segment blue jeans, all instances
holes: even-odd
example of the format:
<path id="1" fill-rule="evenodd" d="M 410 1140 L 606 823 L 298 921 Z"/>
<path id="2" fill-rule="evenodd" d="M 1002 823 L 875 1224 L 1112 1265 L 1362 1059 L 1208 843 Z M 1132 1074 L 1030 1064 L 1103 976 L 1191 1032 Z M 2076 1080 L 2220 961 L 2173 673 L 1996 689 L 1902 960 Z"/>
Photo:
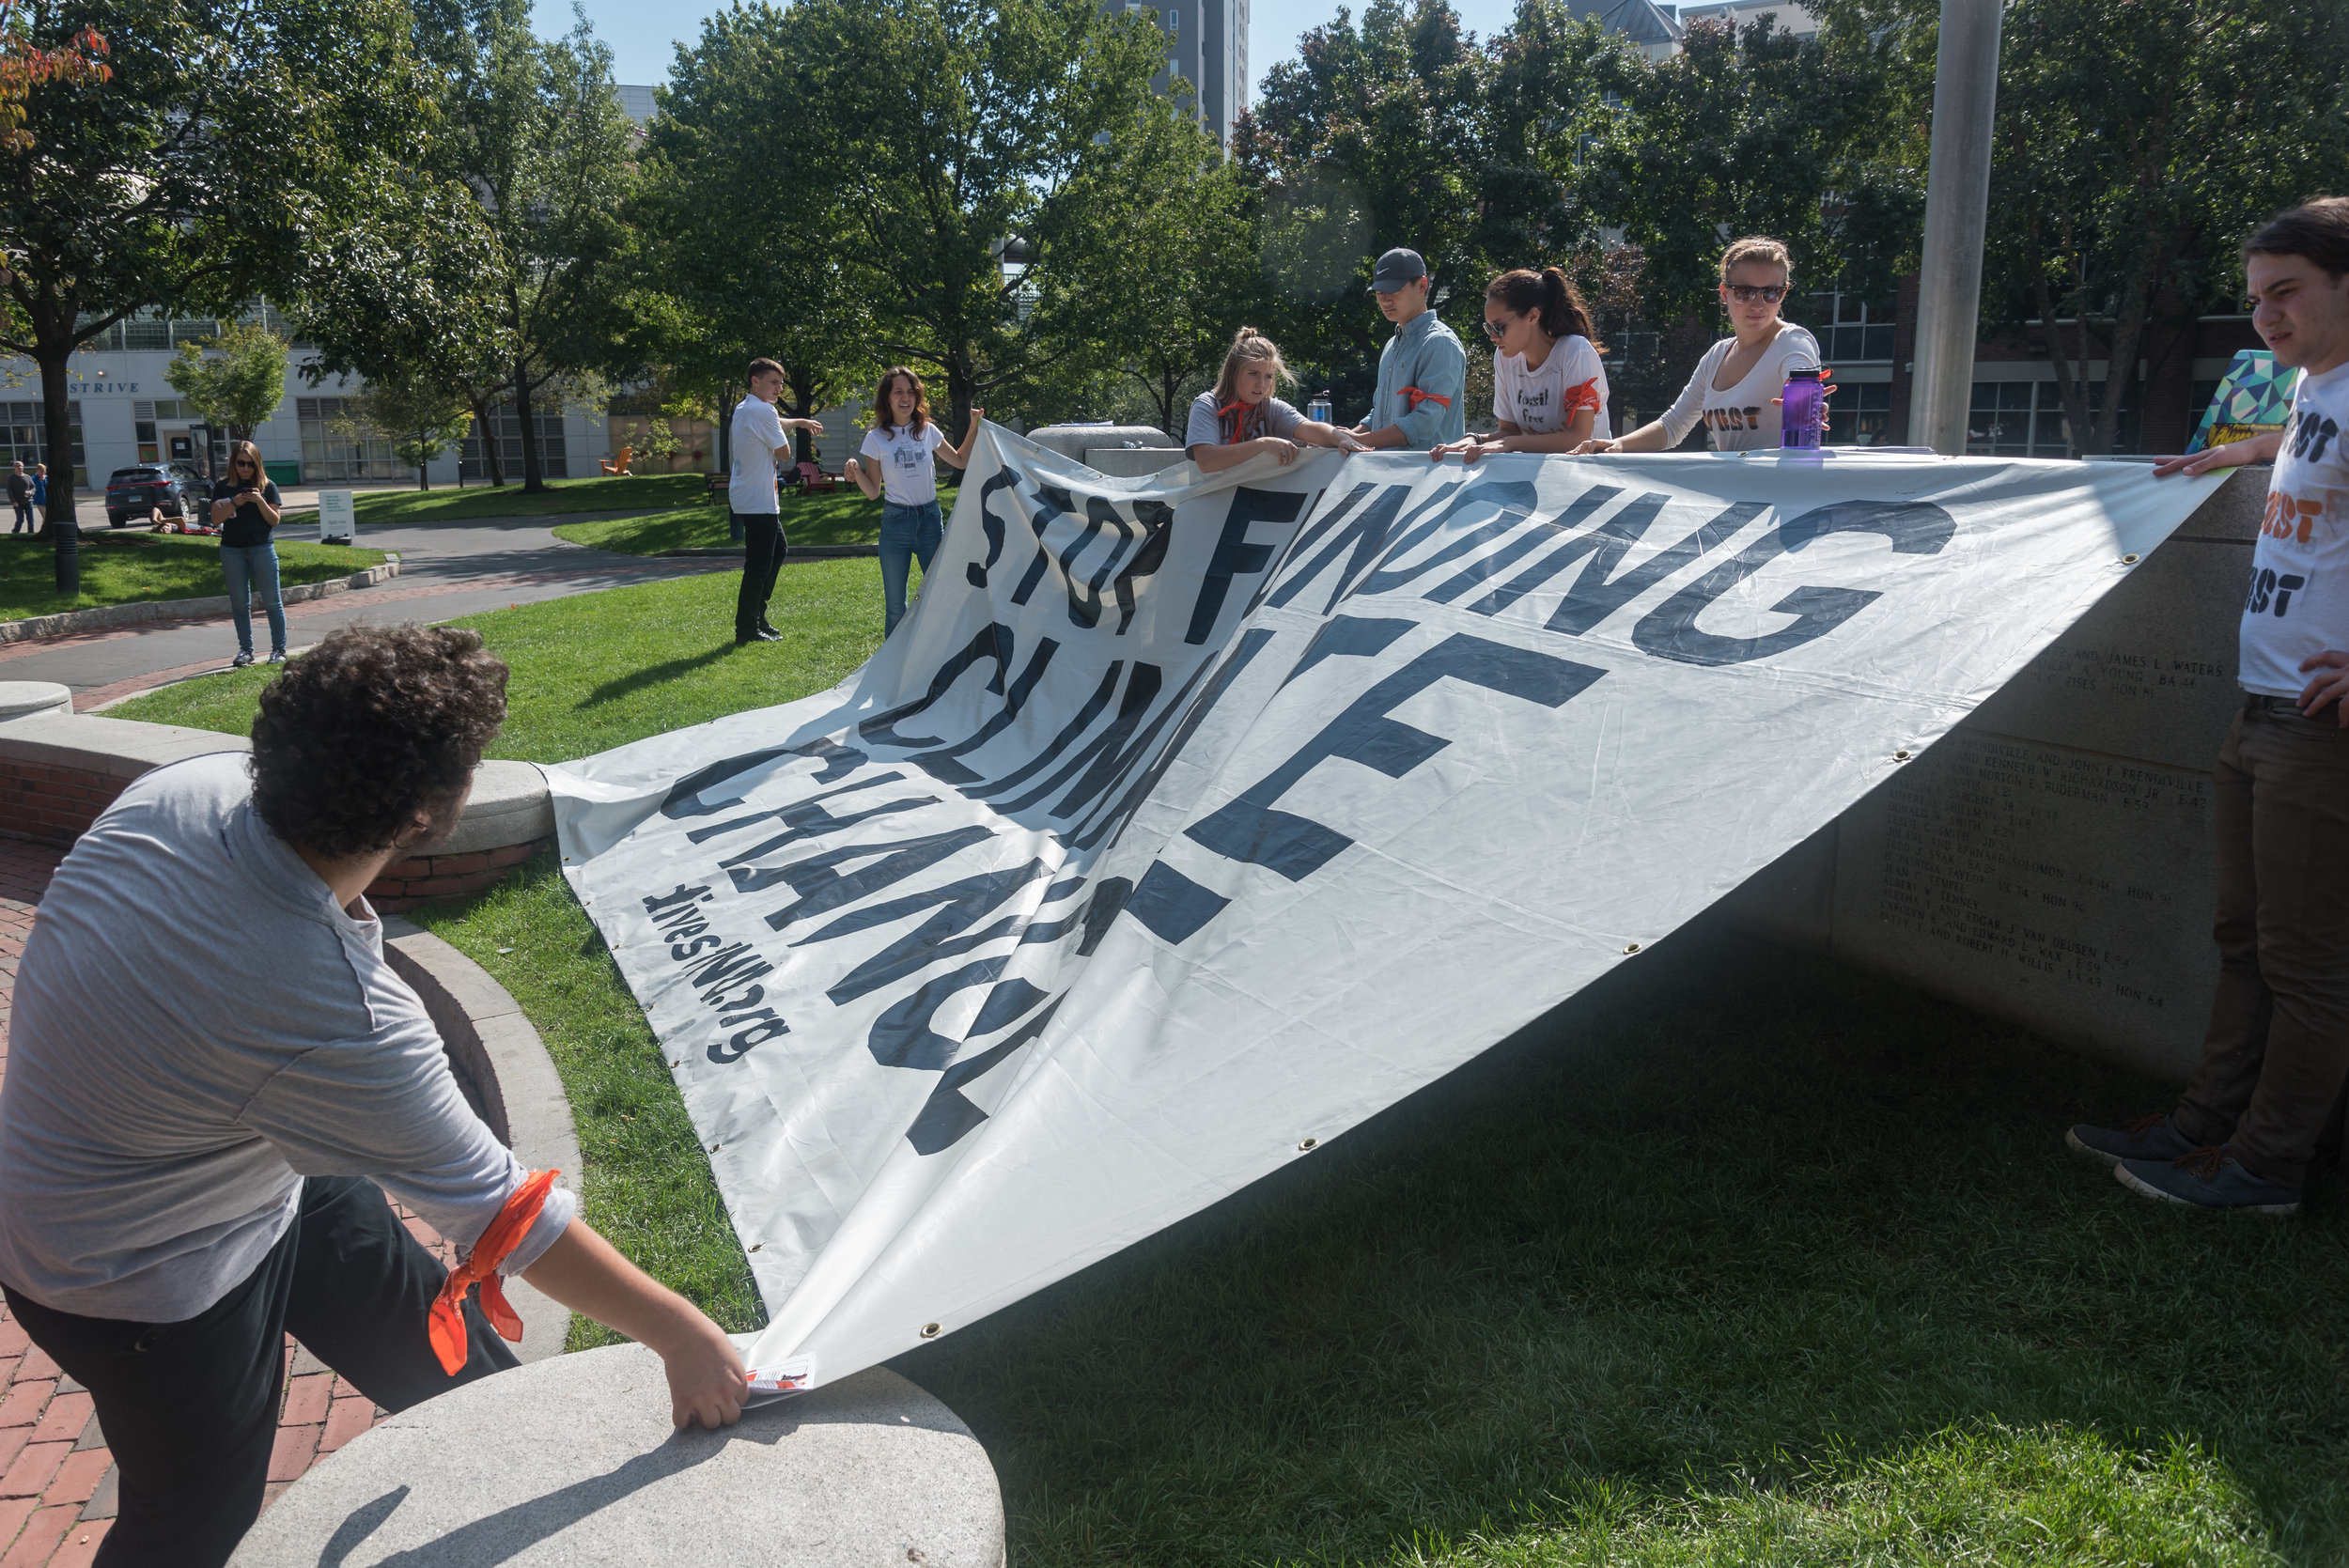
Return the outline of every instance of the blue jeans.
<path id="1" fill-rule="evenodd" d="M 272 634 L 272 653 L 282 655 L 287 645 L 286 620 L 280 586 L 279 565 L 272 543 L 248 547 L 222 547 L 221 555 L 241 651 L 246 654 L 254 652 L 251 619 L 251 598 L 254 589 L 259 590 Z"/>
<path id="2" fill-rule="evenodd" d="M 905 613 L 910 557 L 919 557 L 926 579 L 942 539 L 942 519 L 937 501 L 916 505 L 884 504 L 879 530 L 879 557 L 885 595 L 885 636 L 893 631 Z"/>

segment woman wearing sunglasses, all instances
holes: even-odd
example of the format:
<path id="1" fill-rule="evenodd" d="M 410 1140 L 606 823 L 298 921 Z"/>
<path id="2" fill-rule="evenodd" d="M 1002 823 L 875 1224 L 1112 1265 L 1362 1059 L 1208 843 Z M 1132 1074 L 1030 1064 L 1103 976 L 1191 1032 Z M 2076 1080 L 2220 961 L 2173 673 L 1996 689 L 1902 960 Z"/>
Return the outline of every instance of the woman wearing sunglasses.
<path id="1" fill-rule="evenodd" d="M 1483 327 L 1494 345 L 1494 411 L 1499 429 L 1492 436 L 1471 436 L 1433 448 L 1431 458 L 1438 461 L 1456 452 L 1470 465 L 1486 454 L 1505 452 L 1572 452 L 1593 438 L 1604 441 L 1610 436 L 1608 383 L 1590 315 L 1575 287 L 1560 269 L 1552 266 L 1538 272 L 1521 268 L 1497 275 L 1486 287 Z"/>
<path id="2" fill-rule="evenodd" d="M 1721 256 L 1719 296 L 1735 334 L 1715 344 L 1703 356 L 1680 396 L 1661 417 L 1614 440 L 1593 439 L 1576 449 L 1579 454 L 1663 451 L 1675 449 L 1702 419 L 1715 451 L 1775 449 L 1781 445 L 1781 396 L 1791 370 L 1823 368 L 1818 342 L 1807 329 L 1781 318 L 1780 307 L 1791 286 L 1791 259 L 1784 244 L 1767 238 L 1745 238 L 1733 242 Z"/>
<path id="3" fill-rule="evenodd" d="M 287 656 L 287 629 L 273 532 L 280 520 L 281 498 L 275 484 L 268 477 L 257 446 L 250 440 L 232 442 L 228 476 L 214 484 L 210 519 L 220 530 L 222 562 L 241 651 L 232 662 L 238 668 L 255 662 L 250 599 L 258 591 L 272 635 L 271 663 L 283 662 Z"/>

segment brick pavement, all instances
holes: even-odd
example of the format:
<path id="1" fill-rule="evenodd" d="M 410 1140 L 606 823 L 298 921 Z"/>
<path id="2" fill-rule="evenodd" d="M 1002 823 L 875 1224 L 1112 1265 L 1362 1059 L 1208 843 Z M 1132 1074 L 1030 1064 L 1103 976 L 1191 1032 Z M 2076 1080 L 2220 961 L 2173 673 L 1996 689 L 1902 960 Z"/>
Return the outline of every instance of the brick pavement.
<path id="1" fill-rule="evenodd" d="M 0 1302 L 0 1568 L 64 1568 L 89 1562 L 116 1515 L 116 1472 L 86 1394 L 26 1337 Z M 265 1499 L 272 1501 L 314 1463 L 373 1425 L 378 1408 L 288 1337 L 287 1343 L 287 1383 Z M 0 1076 L 6 1069 L 6 1027 L 18 961 L 39 900 L 63 852 L 18 840 L 0 838 Z M 417 1219 L 402 1215 L 411 1231 L 449 1262 L 452 1250 Z"/>

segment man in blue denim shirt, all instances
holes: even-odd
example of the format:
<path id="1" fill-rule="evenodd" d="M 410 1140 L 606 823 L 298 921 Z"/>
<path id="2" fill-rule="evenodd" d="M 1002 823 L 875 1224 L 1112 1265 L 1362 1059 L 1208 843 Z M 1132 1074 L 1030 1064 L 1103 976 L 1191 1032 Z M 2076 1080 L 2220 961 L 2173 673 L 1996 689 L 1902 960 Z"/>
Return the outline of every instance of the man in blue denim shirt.
<path id="1" fill-rule="evenodd" d="M 1371 447 L 1426 450 L 1465 436 L 1464 380 L 1465 353 L 1459 339 L 1429 308 L 1430 279 L 1419 253 L 1399 247 L 1384 254 L 1377 264 L 1371 287 L 1381 311 L 1398 329 L 1382 351 L 1376 394 L 1370 413 L 1352 432 Z"/>

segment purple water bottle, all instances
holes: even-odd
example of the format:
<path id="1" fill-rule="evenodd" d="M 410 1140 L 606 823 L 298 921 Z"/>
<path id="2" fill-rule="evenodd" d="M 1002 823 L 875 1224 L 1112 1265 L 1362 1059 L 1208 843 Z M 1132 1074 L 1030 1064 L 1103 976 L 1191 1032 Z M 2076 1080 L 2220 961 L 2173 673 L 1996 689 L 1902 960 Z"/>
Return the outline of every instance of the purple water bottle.
<path id="1" fill-rule="evenodd" d="M 1799 368 L 1791 371 L 1783 389 L 1781 404 L 1781 449 L 1816 449 L 1821 443 L 1824 406 L 1819 368 Z"/>

